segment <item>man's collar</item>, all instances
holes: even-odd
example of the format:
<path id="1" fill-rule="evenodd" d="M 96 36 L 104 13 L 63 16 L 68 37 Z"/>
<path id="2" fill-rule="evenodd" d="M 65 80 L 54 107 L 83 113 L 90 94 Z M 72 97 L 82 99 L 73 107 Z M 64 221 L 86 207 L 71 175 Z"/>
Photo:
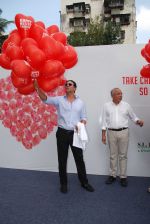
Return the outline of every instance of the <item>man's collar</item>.
<path id="1" fill-rule="evenodd" d="M 78 95 L 74 95 L 76 99 L 80 97 Z M 64 95 L 64 98 L 67 98 L 67 95 Z"/>

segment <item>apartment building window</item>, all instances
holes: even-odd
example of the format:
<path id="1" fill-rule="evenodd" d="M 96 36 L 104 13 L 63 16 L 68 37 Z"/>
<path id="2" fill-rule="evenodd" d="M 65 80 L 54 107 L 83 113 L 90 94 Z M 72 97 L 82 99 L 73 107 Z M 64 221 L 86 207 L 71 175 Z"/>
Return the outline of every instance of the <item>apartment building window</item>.
<path id="1" fill-rule="evenodd" d="M 66 12 L 69 13 L 76 13 L 77 11 L 77 13 L 81 12 L 85 12 L 86 9 L 85 4 L 84 2 L 78 2 L 80 3 L 75 3 L 71 5 L 67 5 L 66 8 Z"/>
<path id="2" fill-rule="evenodd" d="M 109 3 L 109 7 L 114 8 L 118 8 L 123 9 L 124 5 L 124 0 L 110 0 Z"/>
<path id="3" fill-rule="evenodd" d="M 111 12 L 111 7 L 110 9 L 109 4 L 110 0 L 104 0 L 104 13 L 106 14 L 110 14 Z"/>
<path id="4" fill-rule="evenodd" d="M 69 21 L 69 26 L 72 27 L 80 27 L 84 28 L 88 27 L 89 23 L 90 23 L 90 19 L 85 19 L 85 17 L 80 17 L 82 18 L 71 18 Z"/>
<path id="5" fill-rule="evenodd" d="M 129 25 L 130 23 L 130 14 L 119 14 L 115 15 L 112 15 L 112 20 L 111 18 L 112 22 L 117 23 L 119 23 L 121 25 Z"/>
<path id="6" fill-rule="evenodd" d="M 124 40 L 125 38 L 125 30 L 121 30 L 121 39 Z"/>
<path id="7" fill-rule="evenodd" d="M 89 14 L 91 12 L 91 8 L 89 4 L 85 4 L 85 10 L 86 14 Z"/>
<path id="8" fill-rule="evenodd" d="M 123 10 L 124 6 L 124 0 L 104 0 L 104 10 L 106 14 L 108 10 L 109 11 L 114 8 L 118 8 L 122 10 Z"/>
<path id="9" fill-rule="evenodd" d="M 129 25 L 130 23 L 130 14 L 121 14 L 120 17 L 120 24 L 123 25 Z"/>
<path id="10" fill-rule="evenodd" d="M 66 8 L 66 12 L 68 13 L 72 13 L 73 11 L 73 5 L 67 5 Z"/>
<path id="11" fill-rule="evenodd" d="M 83 20 L 74 20 L 74 27 L 80 27 L 84 25 Z"/>
<path id="12" fill-rule="evenodd" d="M 73 4 L 74 12 L 85 12 L 85 3 L 83 2 L 79 3 L 75 3 Z"/>
<path id="13" fill-rule="evenodd" d="M 69 22 L 70 27 L 83 27 L 84 25 L 83 18 L 71 18 Z"/>

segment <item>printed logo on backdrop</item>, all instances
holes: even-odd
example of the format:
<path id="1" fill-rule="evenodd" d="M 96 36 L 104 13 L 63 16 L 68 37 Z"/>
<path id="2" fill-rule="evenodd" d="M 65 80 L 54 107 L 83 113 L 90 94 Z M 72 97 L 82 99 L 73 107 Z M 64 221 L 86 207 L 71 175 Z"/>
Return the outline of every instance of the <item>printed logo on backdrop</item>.
<path id="1" fill-rule="evenodd" d="M 150 152 L 150 142 L 145 143 L 147 142 L 138 142 L 137 144 L 138 152 Z"/>
<path id="2" fill-rule="evenodd" d="M 137 76 L 122 76 L 122 84 L 125 85 L 135 86 L 139 85 L 138 91 L 139 95 L 143 96 L 147 96 L 150 95 L 150 78 L 148 78 Z"/>

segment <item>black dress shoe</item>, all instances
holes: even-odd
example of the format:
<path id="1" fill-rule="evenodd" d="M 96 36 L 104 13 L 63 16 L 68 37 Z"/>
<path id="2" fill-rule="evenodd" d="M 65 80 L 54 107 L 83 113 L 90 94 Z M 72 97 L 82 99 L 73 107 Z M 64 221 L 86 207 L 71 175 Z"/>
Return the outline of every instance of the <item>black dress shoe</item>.
<path id="1" fill-rule="evenodd" d="M 116 181 L 116 178 L 112 176 L 109 176 L 105 182 L 107 184 L 111 184 Z"/>
<path id="2" fill-rule="evenodd" d="M 68 192 L 67 185 L 61 185 L 60 190 L 62 193 L 67 193 Z"/>
<path id="3" fill-rule="evenodd" d="M 86 190 L 90 192 L 94 192 L 94 188 L 89 184 L 88 183 L 86 184 L 81 184 L 82 187 Z"/>
<path id="4" fill-rule="evenodd" d="M 150 187 L 148 187 L 147 192 L 150 193 Z"/>
<path id="5" fill-rule="evenodd" d="M 120 182 L 121 186 L 126 187 L 128 186 L 128 183 L 127 178 L 120 178 Z"/>

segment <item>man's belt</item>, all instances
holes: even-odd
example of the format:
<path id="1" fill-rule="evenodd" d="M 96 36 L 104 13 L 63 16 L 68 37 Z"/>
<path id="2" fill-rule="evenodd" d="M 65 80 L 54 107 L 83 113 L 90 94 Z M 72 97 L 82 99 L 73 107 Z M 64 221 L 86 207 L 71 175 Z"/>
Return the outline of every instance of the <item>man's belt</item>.
<path id="1" fill-rule="evenodd" d="M 69 133 L 73 134 L 74 132 L 74 130 L 70 130 L 64 129 L 60 127 L 58 127 L 58 131 L 59 130 L 65 133 Z"/>
<path id="2" fill-rule="evenodd" d="M 108 129 L 108 130 L 115 131 L 121 131 L 127 129 L 128 129 L 128 127 L 125 127 L 117 129 L 109 128 Z"/>

